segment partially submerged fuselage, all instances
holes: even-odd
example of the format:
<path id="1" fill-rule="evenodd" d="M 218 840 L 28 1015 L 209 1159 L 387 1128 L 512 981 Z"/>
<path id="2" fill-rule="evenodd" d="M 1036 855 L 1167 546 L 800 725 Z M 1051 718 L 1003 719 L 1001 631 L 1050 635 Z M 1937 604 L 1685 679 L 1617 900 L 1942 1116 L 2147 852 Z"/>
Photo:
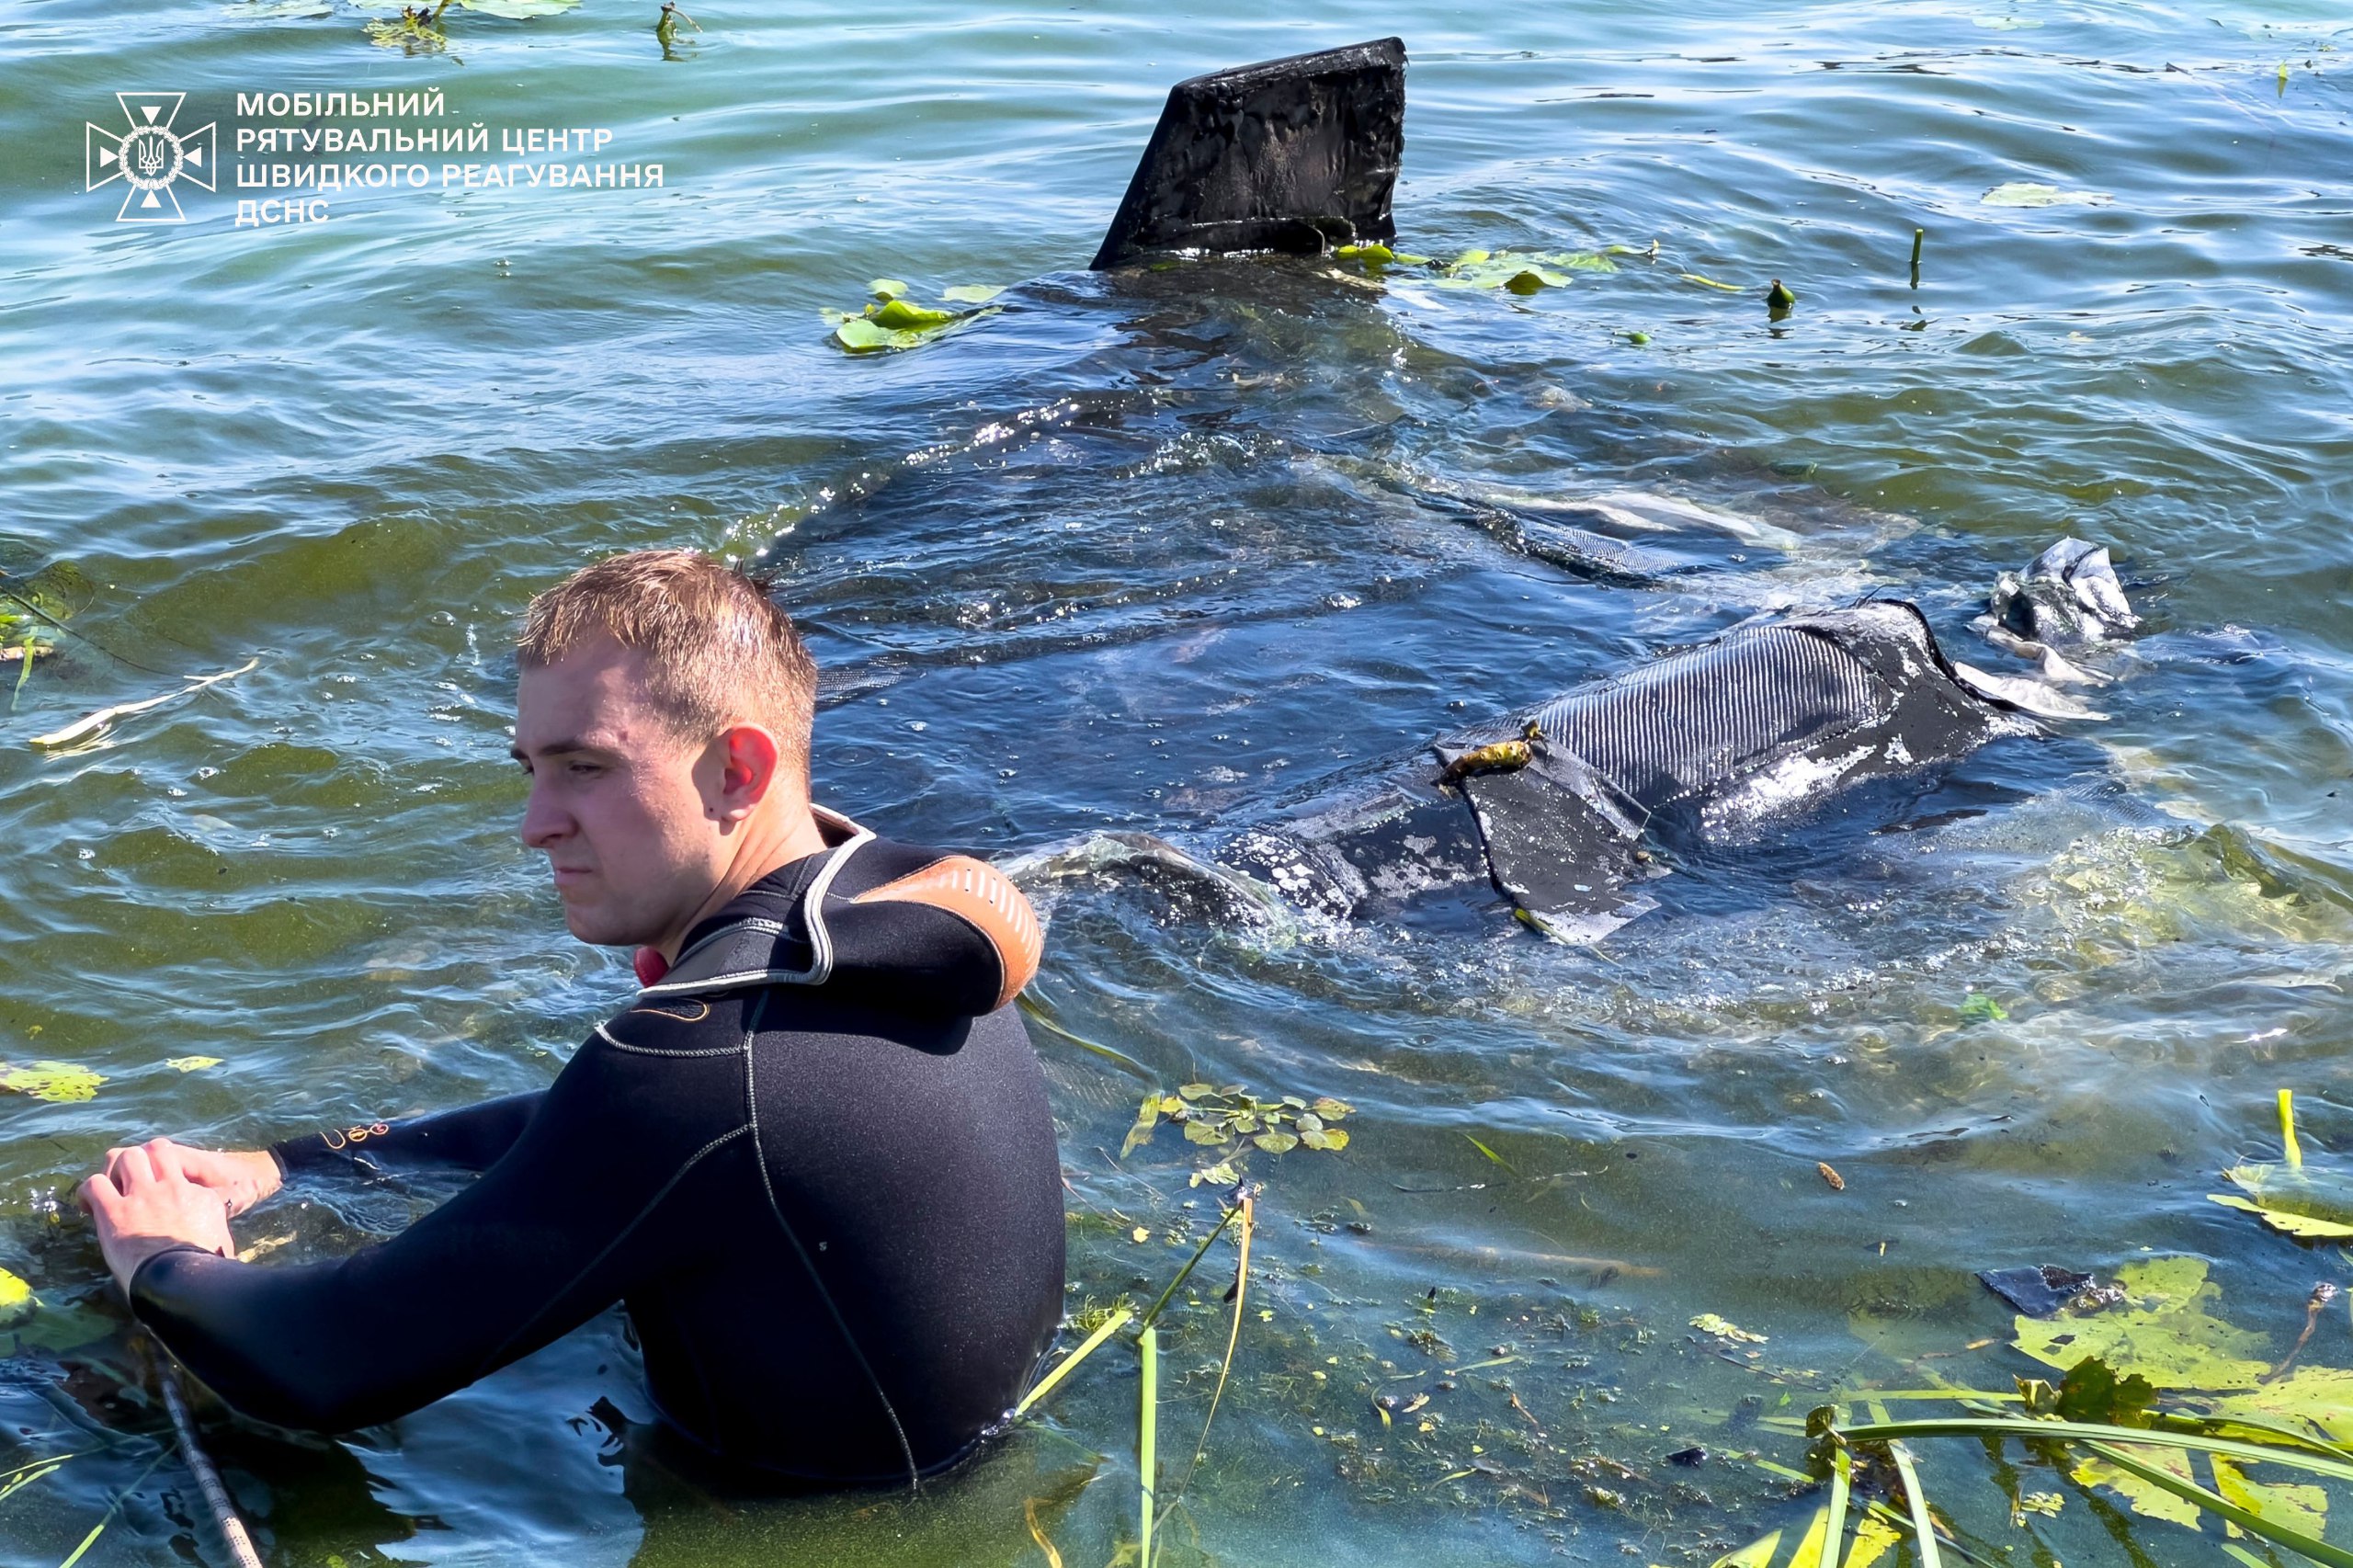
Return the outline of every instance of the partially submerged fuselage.
<path id="1" fill-rule="evenodd" d="M 1957 677 L 1915 607 L 1892 600 L 1756 621 L 1566 694 L 1532 713 L 1438 742 L 1432 764 L 1365 798 L 1247 830 L 1217 850 L 1219 864 L 1264 882 L 1296 908 L 1350 919 L 1482 877 L 1538 928 L 1565 939 L 1592 939 L 1643 908 L 1637 885 L 1660 872 L 1643 841 L 1654 820 L 1670 812 L 1710 837 L 1745 837 L 1868 778 L 1911 773 L 1963 757 L 1996 735 L 2031 733 L 2033 721 L 1972 690 Z"/>
<path id="2" fill-rule="evenodd" d="M 1241 829 L 1214 846 L 1208 864 L 1149 835 L 1112 835 L 1032 860 L 1032 880 L 1125 872 L 1217 915 L 1255 919 L 1281 914 L 1335 922 L 1408 917 L 1419 907 L 1490 884 L 1525 922 L 1559 940 L 1595 940 L 1650 906 L 1640 884 L 1665 872 L 1659 829 L 1719 844 L 1749 841 L 1871 780 L 1918 774 L 1959 761 L 1996 737 L 2042 733 L 2038 717 L 2096 717 L 2041 676 L 1989 675 L 1946 658 L 1919 608 L 1903 600 L 1870 599 L 1842 608 L 1763 617 L 1569 692 L 1534 710 L 1448 737 L 1381 785 L 1345 793 Z M 2022 579 L 2005 574 L 1994 607 L 2034 599 L 2031 629 L 2081 652 L 2086 639 L 2133 622 L 2103 551 L 2070 540 L 2044 553 Z M 1996 624 L 1987 634 L 2006 652 L 2042 651 Z"/>

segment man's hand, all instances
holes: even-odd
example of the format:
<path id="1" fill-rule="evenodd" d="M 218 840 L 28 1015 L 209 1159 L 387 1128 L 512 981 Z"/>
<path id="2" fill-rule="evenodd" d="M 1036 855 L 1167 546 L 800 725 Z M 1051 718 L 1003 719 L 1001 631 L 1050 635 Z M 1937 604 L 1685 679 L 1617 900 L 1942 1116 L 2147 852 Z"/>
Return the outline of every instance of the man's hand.
<path id="1" fill-rule="evenodd" d="M 268 1152 L 209 1151 L 179 1144 L 169 1139 L 159 1137 L 135 1148 L 115 1148 L 108 1150 L 106 1176 L 114 1178 L 118 1187 L 127 1191 L 118 1168 L 128 1159 L 143 1156 L 158 1174 L 174 1175 L 216 1192 L 227 1202 L 231 1218 L 243 1213 L 278 1190 L 282 1180 L 276 1160 Z"/>
<path id="2" fill-rule="evenodd" d="M 118 1283 L 128 1292 L 131 1274 L 146 1256 L 187 1244 L 232 1257 L 235 1247 L 228 1228 L 229 1202 L 219 1191 L 188 1179 L 144 1147 L 118 1152 L 108 1171 L 89 1177 L 80 1187 L 80 1200 L 91 1214 L 104 1256 Z"/>

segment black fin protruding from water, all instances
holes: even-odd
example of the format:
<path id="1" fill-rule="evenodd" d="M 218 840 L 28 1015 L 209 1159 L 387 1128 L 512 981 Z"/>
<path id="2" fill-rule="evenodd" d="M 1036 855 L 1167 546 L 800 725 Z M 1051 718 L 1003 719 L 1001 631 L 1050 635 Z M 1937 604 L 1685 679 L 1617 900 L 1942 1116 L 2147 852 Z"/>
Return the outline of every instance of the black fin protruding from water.
<path id="1" fill-rule="evenodd" d="M 1333 244 L 1392 238 L 1392 197 L 1402 157 L 1405 52 L 1402 39 L 1390 38 L 1204 74 L 1176 85 L 1092 267 L 1104 270 L 1154 251 L 1277 251 L 1317 255 Z"/>

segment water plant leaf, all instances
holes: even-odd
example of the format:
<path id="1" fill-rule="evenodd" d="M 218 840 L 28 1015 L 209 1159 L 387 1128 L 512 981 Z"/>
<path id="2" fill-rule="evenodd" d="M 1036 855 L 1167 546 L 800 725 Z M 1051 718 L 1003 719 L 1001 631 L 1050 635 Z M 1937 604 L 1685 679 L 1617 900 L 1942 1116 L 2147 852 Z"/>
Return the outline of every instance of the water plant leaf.
<path id="1" fill-rule="evenodd" d="M 2085 191 L 2068 191 L 2050 185 L 2031 182 L 2006 182 L 1987 191 L 1981 199 L 1982 204 L 1996 207 L 2018 208 L 2039 208 L 2063 205 L 2107 205 L 2114 199 L 2107 194 Z"/>
<path id="2" fill-rule="evenodd" d="M 871 319 L 877 325 L 887 329 L 922 331 L 944 326 L 961 319 L 957 312 L 914 305 L 904 299 L 893 297 L 873 311 Z"/>
<path id="3" fill-rule="evenodd" d="M 2234 1166 L 2222 1172 L 2224 1178 L 2244 1189 L 2248 1196 L 2209 1194 L 2210 1201 L 2258 1215 L 2268 1225 L 2284 1233 L 2303 1239 L 2336 1240 L 2353 1238 L 2353 1185 L 2337 1174 L 2265 1165 Z"/>
<path id="4" fill-rule="evenodd" d="M 1333 1152 L 1347 1146 L 1348 1133 L 1327 1125 L 1326 1118 L 1336 1119 L 1351 1113 L 1351 1106 L 1327 1096 L 1312 1103 L 1296 1095 L 1264 1100 L 1238 1085 L 1221 1088 L 1204 1081 L 1182 1085 L 1175 1095 L 1146 1096 L 1121 1154 L 1150 1140 L 1162 1118 L 1180 1124 L 1188 1142 L 1216 1148 L 1244 1138 L 1261 1151 L 1280 1155 L 1302 1146 Z M 1212 1170 L 1228 1170 L 1228 1180 L 1236 1179 L 1223 1161 Z M 1208 1177 L 1196 1175 L 1194 1186 Z"/>
<path id="5" fill-rule="evenodd" d="M 1608 273 L 1619 271 L 1618 265 L 1608 255 L 1592 251 L 1574 251 L 1555 254 L 1548 257 L 1553 264 L 1566 270 Z"/>
<path id="6" fill-rule="evenodd" d="M 1783 1531 L 1776 1529 L 1754 1541 L 1717 1559 L 1711 1568 L 1769 1568 L 1779 1550 Z"/>
<path id="7" fill-rule="evenodd" d="M 2134 1513 L 2176 1523 L 2192 1530 L 2199 1529 L 2201 1511 L 2197 1504 L 2166 1488 L 2096 1456 L 2086 1455 L 2072 1465 L 2068 1477 L 2080 1485 L 2102 1488 L 2121 1496 Z M 2145 1449 L 2135 1452 L 2135 1458 L 2186 1483 L 2195 1483 L 2188 1457 L 2182 1453 Z"/>
<path id="8" fill-rule="evenodd" d="M 12 1327 L 30 1315 L 38 1304 L 28 1283 L 10 1270 L 0 1268 L 0 1327 Z"/>
<path id="9" fill-rule="evenodd" d="M 1038 1381 L 1015 1407 L 1012 1414 L 1017 1419 L 1048 1394 L 1097 1348 L 1132 1316 L 1132 1309 L 1123 1303 L 1099 1324 L 1073 1352 Z"/>
<path id="10" fill-rule="evenodd" d="M 946 301 L 976 304 L 985 304 L 1006 291 L 1003 287 L 967 284 L 950 286 L 941 290 L 941 297 Z"/>
<path id="11" fill-rule="evenodd" d="M 1120 1153 L 1123 1158 L 1139 1145 L 1150 1140 L 1158 1123 L 1162 1108 L 1160 1096 L 1146 1096 L 1140 1108 L 1137 1119 L 1125 1140 Z"/>
<path id="12" fill-rule="evenodd" d="M 2035 1415 L 2053 1415 L 2069 1421 L 2101 1423 L 2123 1426 L 2146 1426 L 2157 1400 L 2157 1389 L 2139 1373 L 2118 1374 L 2108 1363 L 2088 1355 L 2071 1367 L 2056 1388 L 2042 1380 L 2018 1379 L 2019 1391 L 2026 1408 Z"/>
<path id="13" fill-rule="evenodd" d="M 2207 1278 L 2207 1264 L 2193 1257 L 2147 1259 L 2121 1267 L 2117 1278 L 2127 1293 L 2128 1306 L 2090 1315 L 2017 1319 L 2014 1344 L 2025 1354 L 2050 1366 L 2071 1369 L 2087 1356 L 2139 1375 L 2159 1390 L 2254 1390 L 2269 1369 L 2268 1336 L 2241 1330 L 2207 1310 L 2220 1299 L 2220 1289 Z"/>
<path id="14" fill-rule="evenodd" d="M 2286 1528 L 2315 1536 L 2322 1535 L 2326 1522 L 2327 1494 L 2323 1487 L 2306 1483 L 2257 1482 L 2249 1479 L 2245 1469 L 2229 1459 L 2215 1455 L 2209 1460 L 2217 1493 L 2233 1503 Z"/>
<path id="15" fill-rule="evenodd" d="M 1971 991 L 1965 997 L 1960 1010 L 1961 1017 L 1966 1022 L 2005 1022 L 2010 1015 L 1993 996 Z"/>
<path id="16" fill-rule="evenodd" d="M 918 331 L 884 329 L 871 320 L 861 316 L 845 318 L 835 329 L 835 337 L 842 347 L 852 352 L 869 352 L 896 350 L 915 347 L 926 341 L 927 335 Z"/>
<path id="17" fill-rule="evenodd" d="M 895 299 L 904 295 L 910 287 L 904 281 L 891 278 L 877 278 L 870 281 L 868 287 L 870 292 L 884 300 Z"/>
<path id="18" fill-rule="evenodd" d="M 2103 1460 L 2151 1484 L 2217 1515 L 2248 1531 L 2334 1568 L 2353 1568 L 2353 1553 L 2271 1520 L 2224 1497 L 2180 1479 L 2171 1471 L 2146 1465 L 2119 1449 L 2104 1444 L 2094 1444 L 2093 1450 Z"/>
<path id="19" fill-rule="evenodd" d="M 1503 289 L 1518 295 L 1533 294 L 1547 287 L 1566 287 L 1571 280 L 1567 273 L 1554 267 L 1559 258 L 1551 253 L 1470 251 L 1440 270 L 1443 275 L 1434 280 L 1438 286 L 1461 289 Z"/>
<path id="20" fill-rule="evenodd" d="M 1465 1138 L 1476 1150 L 1493 1163 L 1516 1175 L 1516 1170 L 1509 1162 L 1480 1140 L 1466 1133 Z"/>
<path id="21" fill-rule="evenodd" d="M 0 1088 L 28 1095 L 42 1100 L 60 1103 L 83 1102 L 93 1098 L 105 1079 L 98 1074 L 74 1064 L 44 1060 L 25 1065 L 0 1065 Z"/>
<path id="22" fill-rule="evenodd" d="M 221 1065 L 223 1059 L 201 1055 L 178 1057 L 167 1059 L 165 1064 L 184 1074 L 203 1070 Z"/>

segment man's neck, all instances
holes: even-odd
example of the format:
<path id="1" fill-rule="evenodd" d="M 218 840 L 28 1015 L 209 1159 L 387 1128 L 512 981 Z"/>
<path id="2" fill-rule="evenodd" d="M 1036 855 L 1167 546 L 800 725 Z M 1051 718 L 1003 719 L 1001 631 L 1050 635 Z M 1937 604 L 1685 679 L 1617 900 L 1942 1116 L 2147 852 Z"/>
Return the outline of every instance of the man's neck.
<path id="1" fill-rule="evenodd" d="M 745 835 L 724 874 L 694 914 L 655 947 L 666 962 L 675 962 L 687 935 L 756 883 L 783 867 L 828 848 L 824 832 L 805 800 L 776 813 L 773 820 L 747 823 Z"/>

